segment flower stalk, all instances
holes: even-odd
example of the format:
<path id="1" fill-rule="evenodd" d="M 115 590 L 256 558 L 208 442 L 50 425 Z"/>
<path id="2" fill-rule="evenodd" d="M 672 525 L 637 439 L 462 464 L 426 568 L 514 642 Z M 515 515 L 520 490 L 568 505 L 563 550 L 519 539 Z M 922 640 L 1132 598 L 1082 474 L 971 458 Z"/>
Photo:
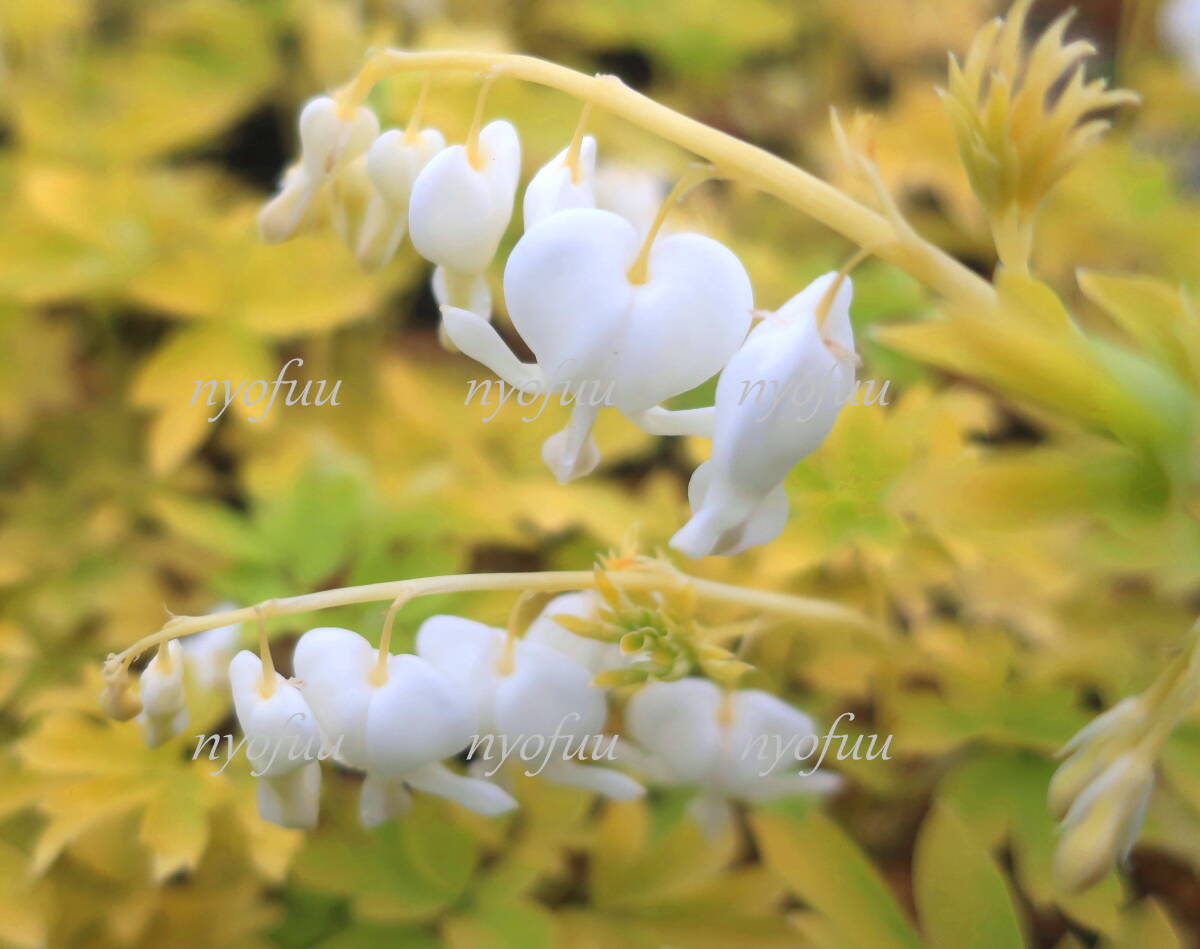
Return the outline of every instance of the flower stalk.
<path id="1" fill-rule="evenodd" d="M 106 679 L 117 680 L 137 656 L 165 641 L 258 618 L 274 618 L 356 604 L 390 600 L 402 603 L 420 596 L 468 592 L 501 591 L 555 593 L 567 591 L 599 588 L 594 570 L 516 573 L 464 574 L 402 580 L 326 590 L 290 597 L 276 598 L 254 606 L 197 616 L 173 616 L 162 628 L 107 658 L 103 667 Z M 830 601 L 745 588 L 691 577 L 650 564 L 631 567 L 620 572 L 621 587 L 635 592 L 690 586 L 696 596 L 708 602 L 753 609 L 785 619 L 852 628 L 867 628 L 868 620 L 856 610 Z"/>
<path id="2" fill-rule="evenodd" d="M 891 221 L 818 178 L 783 159 L 660 104 L 625 85 L 616 75 L 591 76 L 533 56 L 469 51 L 409 51 L 386 49 L 371 56 L 358 74 L 336 96 L 341 115 L 352 115 L 376 82 L 392 75 L 408 72 L 483 72 L 495 77 L 506 76 L 550 87 L 610 113 L 700 156 L 716 166 L 721 177 L 746 183 L 784 201 L 860 246 L 878 248 L 877 255 L 895 265 L 946 298 L 975 307 L 994 308 L 996 297 L 991 284 L 908 228 L 898 229 Z"/>

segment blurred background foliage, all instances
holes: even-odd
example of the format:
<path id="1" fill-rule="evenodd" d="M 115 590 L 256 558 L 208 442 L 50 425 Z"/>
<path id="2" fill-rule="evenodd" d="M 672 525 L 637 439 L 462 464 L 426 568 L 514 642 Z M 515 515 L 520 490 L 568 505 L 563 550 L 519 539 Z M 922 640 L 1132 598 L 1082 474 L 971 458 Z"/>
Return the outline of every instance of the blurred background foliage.
<path id="1" fill-rule="evenodd" d="M 892 380 L 889 406 L 847 408 L 829 442 L 790 476 L 793 517 L 781 540 L 735 559 L 687 566 L 707 577 L 853 602 L 878 620 L 879 635 L 763 625 L 745 651 L 765 682 L 827 723 L 849 710 L 863 732 L 894 733 L 892 761 L 842 762 L 847 788 L 820 810 L 800 801 L 755 810 L 720 840 L 705 839 L 675 792 L 621 804 L 528 780 L 517 817 L 488 820 L 424 799 L 407 818 L 364 833 L 353 816 L 354 777 L 328 772 L 321 829 L 306 837 L 259 822 L 244 761 L 213 778 L 186 736 L 232 728 L 227 699 L 197 694 L 188 735 L 148 752 L 134 726 L 98 720 L 99 659 L 181 613 L 335 586 L 463 571 L 582 568 L 636 523 L 652 549 L 686 518 L 685 478 L 707 449 L 687 439 L 657 439 L 602 416 L 600 472 L 564 488 L 543 469 L 538 445 L 564 422 L 552 407 L 531 423 L 511 406 L 489 421 L 462 397 L 480 367 L 439 349 L 426 267 L 409 250 L 379 275 L 363 275 L 328 231 L 267 249 L 256 242 L 254 212 L 295 150 L 293 116 L 306 97 L 346 81 L 371 46 L 529 51 L 589 71 L 610 71 L 659 100 L 844 183 L 828 127 L 828 105 L 875 112 L 874 157 L 917 230 L 989 276 L 995 264 L 987 221 L 972 195 L 937 94 L 948 49 L 961 52 L 996 5 L 988 0 L 469 0 L 5 0 L 0 10 L 0 460 L 0 945 L 17 947 L 726 946 L 1188 946 L 1200 938 L 1200 720 L 1176 733 L 1130 871 L 1078 897 L 1057 892 L 1049 869 L 1055 829 L 1043 803 L 1054 750 L 1092 715 L 1152 680 L 1200 609 L 1200 452 L 1195 419 L 1200 388 L 1200 93 L 1157 44 L 1152 3 L 1082 0 L 1077 30 L 1101 46 L 1101 69 L 1145 98 L 1054 192 L 1041 216 L 1033 270 L 1062 297 L 1110 374 L 1079 376 L 1076 344 L 1051 331 L 1060 303 L 1015 286 L 1014 320 L 996 327 L 947 312 L 895 268 L 869 261 L 856 273 L 854 314 L 868 378 Z M 853 249 L 776 202 L 738 187 L 711 184 L 690 197 L 679 220 L 730 243 L 750 269 L 760 307 L 774 308 Z M 190 401 L 196 380 L 270 379 L 291 356 L 305 360 L 293 378 L 342 380 L 338 407 L 276 408 L 256 423 L 235 403 L 218 423 Z M 518 123 L 529 173 L 567 141 L 578 105 L 548 90 L 501 81 L 488 108 Z M 602 158 L 621 162 L 626 196 L 661 192 L 689 158 L 612 118 L 592 117 Z M 461 141 L 477 88 L 469 79 L 437 79 L 428 119 Z M 500 622 L 505 599 L 478 595 L 421 600 L 405 610 L 406 635 L 425 614 L 448 610 Z M 404 123 L 418 80 L 392 79 L 372 95 L 385 124 Z M 376 637 L 383 611 L 372 605 L 320 616 Z M 288 645 L 315 617 L 276 623 L 284 669 Z M 1061 5 L 1043 0 L 1032 16 L 1045 26 Z"/>

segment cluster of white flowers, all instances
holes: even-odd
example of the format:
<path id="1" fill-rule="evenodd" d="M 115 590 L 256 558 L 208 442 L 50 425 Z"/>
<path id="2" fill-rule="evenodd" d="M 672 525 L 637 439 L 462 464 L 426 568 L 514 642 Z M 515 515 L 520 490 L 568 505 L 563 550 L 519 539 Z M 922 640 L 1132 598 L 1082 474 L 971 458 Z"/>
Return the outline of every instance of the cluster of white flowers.
<path id="1" fill-rule="evenodd" d="M 591 434 L 599 410 L 612 407 L 653 435 L 697 435 L 713 440 L 711 459 L 696 470 L 688 488 L 693 517 L 672 539 L 672 547 L 691 557 L 733 554 L 776 538 L 786 525 L 787 501 L 782 482 L 791 468 L 822 443 L 835 422 L 841 402 L 822 399 L 816 412 L 799 416 L 774 405 L 768 413 L 745 398 L 748 385 L 784 392 L 821 384 L 847 393 L 854 387 L 855 359 L 849 311 L 852 290 L 846 277 L 827 273 L 770 315 L 755 310 L 750 278 L 734 253 L 714 239 L 694 233 L 662 233 L 670 196 L 654 220 L 646 222 L 644 195 L 633 195 L 634 220 L 597 206 L 596 140 L 579 130 L 571 143 L 531 177 L 522 202 L 524 231 L 503 268 L 504 305 L 514 327 L 536 359 L 523 364 L 491 325 L 492 301 L 485 276 L 513 214 L 522 153 L 516 128 L 501 119 L 481 127 L 479 111 L 467 143 L 447 146 L 441 133 L 412 121 L 407 129 L 380 132 L 377 118 L 362 106 L 343 116 L 332 97 L 310 100 L 299 116 L 301 159 L 285 174 L 279 193 L 263 208 L 259 223 L 264 239 L 275 242 L 291 235 L 322 206 L 364 266 L 379 267 L 394 254 L 407 230 L 416 251 L 435 265 L 431 284 L 443 313 L 442 338 L 524 393 L 604 391 L 603 406 L 576 397 L 567 426 L 544 443 L 542 458 L 561 482 L 588 475 L 601 459 Z M 671 411 L 661 405 L 720 373 L 714 407 Z"/>
<path id="2" fill-rule="evenodd" d="M 369 828 L 406 810 L 413 790 L 444 797 L 481 814 L 498 815 L 516 807 L 511 781 L 516 770 L 622 801 L 642 795 L 643 785 L 622 771 L 596 764 L 579 751 L 590 737 L 602 735 L 610 716 L 610 693 L 592 682 L 598 674 L 633 662 L 617 645 L 575 635 L 557 619 L 594 617 L 598 597 L 590 591 L 555 596 L 521 636 L 447 614 L 428 618 L 417 631 L 415 655 L 382 652 L 348 629 L 325 627 L 309 630 L 298 640 L 293 659 L 295 677 L 287 680 L 250 651 L 239 651 L 228 664 L 228 680 L 249 763 L 258 780 L 258 807 L 263 819 L 288 827 L 309 828 L 317 823 L 323 754 L 313 757 L 312 748 L 324 748 L 339 766 L 363 772 L 359 819 Z M 651 784 L 697 788 L 692 812 L 709 831 L 725 825 L 730 803 L 828 791 L 836 781 L 830 774 L 796 774 L 782 758 L 767 767 L 749 753 L 756 742 L 788 747 L 815 735 L 811 720 L 780 699 L 757 690 L 725 691 L 705 678 L 684 678 L 645 684 L 624 704 L 625 736 L 609 735 L 612 757 Z M 183 681 L 184 653 L 178 641 L 171 641 L 142 672 L 141 689 L 147 740 L 156 745 L 179 733 L 186 723 Z M 200 642 L 210 652 L 236 640 L 236 626 Z M 526 748 L 536 738 L 536 754 L 496 757 L 496 749 Z M 457 773 L 445 761 L 466 754 L 469 774 Z M 191 669 L 198 683 L 203 664 Z"/>

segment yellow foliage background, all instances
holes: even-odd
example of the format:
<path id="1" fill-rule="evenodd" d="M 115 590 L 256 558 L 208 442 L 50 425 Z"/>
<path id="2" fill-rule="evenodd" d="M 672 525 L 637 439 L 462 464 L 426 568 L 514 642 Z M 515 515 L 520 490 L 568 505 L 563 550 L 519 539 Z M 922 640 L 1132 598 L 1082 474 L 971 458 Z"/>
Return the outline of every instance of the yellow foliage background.
<path id="1" fill-rule="evenodd" d="M 659 100 L 840 182 L 827 107 L 878 113 L 873 149 L 885 179 L 920 232 L 989 276 L 996 259 L 934 87 L 986 17 L 1001 11 L 985 0 L 525 0 L 6 0 L 0 8 L 0 603 L 0 945 L 18 947 L 591 947 L 1188 946 L 1200 933 L 1200 720 L 1176 732 L 1131 870 L 1078 897 L 1057 892 L 1049 871 L 1055 829 L 1043 802 L 1054 750 L 1098 711 L 1149 683 L 1200 610 L 1200 251 L 1200 93 L 1156 44 L 1151 15 L 1131 17 L 1115 2 L 1083 2 L 1079 30 L 1100 41 L 1102 70 L 1145 98 L 1054 192 L 1040 217 L 1034 280 L 1001 283 L 1007 320 L 945 310 L 899 270 L 871 261 L 856 272 L 854 318 L 868 378 L 891 379 L 891 405 L 847 408 L 828 442 L 788 478 L 793 517 L 779 541 L 734 559 L 689 566 L 701 576 L 851 602 L 877 619 L 881 635 L 764 627 L 748 652 L 766 684 L 827 722 L 851 709 L 863 731 L 895 734 L 892 761 L 842 762 L 848 788 L 825 807 L 792 801 L 743 813 L 735 833 L 706 840 L 673 793 L 619 805 L 529 780 L 518 817 L 488 821 L 427 799 L 405 818 L 366 834 L 354 819 L 355 778 L 327 770 L 322 826 L 307 837 L 260 822 L 244 761 L 217 777 L 190 756 L 194 733 L 231 728 L 228 701 L 196 694 L 187 735 L 150 752 L 134 726 L 98 718 L 99 660 L 179 614 L 341 585 L 466 571 L 585 568 L 636 523 L 653 549 L 686 518 L 686 476 L 707 450 L 701 441 L 654 438 L 606 417 L 596 432 L 605 460 L 596 476 L 560 487 L 540 463 L 539 444 L 564 421 L 552 411 L 527 424 L 512 407 L 488 422 L 461 397 L 482 368 L 439 349 L 427 268 L 408 248 L 379 275 L 363 275 L 328 230 L 273 248 L 258 244 L 253 215 L 295 149 L 294 115 L 305 98 L 346 81 L 372 46 L 529 51 L 588 71 L 612 71 Z M 731 244 L 752 273 L 759 307 L 774 308 L 853 248 L 765 196 L 723 184 L 696 191 L 679 219 Z M 305 360 L 295 378 L 343 379 L 337 407 L 279 408 L 254 423 L 236 405 L 216 424 L 190 400 L 196 380 L 269 379 L 293 355 Z M 488 108 L 519 125 L 528 174 L 564 145 L 579 106 L 548 89 L 498 82 Z M 601 154 L 672 180 L 689 157 L 606 115 L 592 117 Z M 453 141 L 465 135 L 477 87 L 468 77 L 435 81 L 428 118 Z M 422 600 L 405 610 L 405 634 L 433 611 L 503 620 L 505 599 L 479 595 Z M 386 126 L 404 123 L 419 80 L 386 81 L 371 97 Z M 319 618 L 377 636 L 383 611 L 360 606 Z M 277 623 L 281 654 L 314 616 Z M 1033 14 L 1042 25 L 1059 11 L 1046 1 Z"/>

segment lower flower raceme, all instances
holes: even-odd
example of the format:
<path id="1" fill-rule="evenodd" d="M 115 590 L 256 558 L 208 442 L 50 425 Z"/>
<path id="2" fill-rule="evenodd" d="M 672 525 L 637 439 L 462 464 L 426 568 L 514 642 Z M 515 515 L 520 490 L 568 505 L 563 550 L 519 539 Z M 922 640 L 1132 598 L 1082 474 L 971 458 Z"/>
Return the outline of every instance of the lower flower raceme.
<path id="1" fill-rule="evenodd" d="M 624 801 L 645 793 L 641 781 L 668 786 L 693 786 L 699 791 L 693 814 L 712 830 L 733 803 L 832 789 L 831 779 L 790 774 L 777 760 L 768 767 L 743 753 L 757 740 L 790 746 L 813 732 L 811 720 L 782 700 L 755 690 L 732 690 L 701 678 L 681 678 L 694 666 L 674 660 L 658 667 L 643 655 L 664 648 L 670 638 L 654 639 L 652 627 L 677 628 L 683 613 L 658 594 L 633 598 L 606 581 L 599 589 L 553 596 L 521 634 L 448 614 L 429 617 L 417 631 L 414 654 L 389 653 L 390 615 L 379 649 L 351 630 L 332 627 L 313 628 L 299 638 L 293 654 L 294 678 L 276 672 L 263 629 L 259 656 L 243 649 L 230 660 L 227 677 L 262 819 L 287 827 L 312 828 L 318 821 L 322 759 L 364 774 L 358 812 L 367 828 L 404 813 L 415 791 L 440 796 L 489 817 L 513 810 L 517 772 Z M 178 640 L 168 640 L 141 675 L 141 718 L 148 742 L 159 745 L 179 733 L 187 719 L 183 693 L 183 650 Z M 628 698 L 627 682 L 647 682 L 648 668 L 676 681 L 650 681 Z M 608 728 L 624 707 L 625 737 Z M 642 625 L 613 642 L 610 630 Z M 468 773 L 462 775 L 448 760 L 465 757 Z M 627 647 L 630 637 L 647 644 L 644 651 Z M 676 632 L 676 642 L 697 632 Z M 621 675 L 645 666 L 633 679 Z"/>

